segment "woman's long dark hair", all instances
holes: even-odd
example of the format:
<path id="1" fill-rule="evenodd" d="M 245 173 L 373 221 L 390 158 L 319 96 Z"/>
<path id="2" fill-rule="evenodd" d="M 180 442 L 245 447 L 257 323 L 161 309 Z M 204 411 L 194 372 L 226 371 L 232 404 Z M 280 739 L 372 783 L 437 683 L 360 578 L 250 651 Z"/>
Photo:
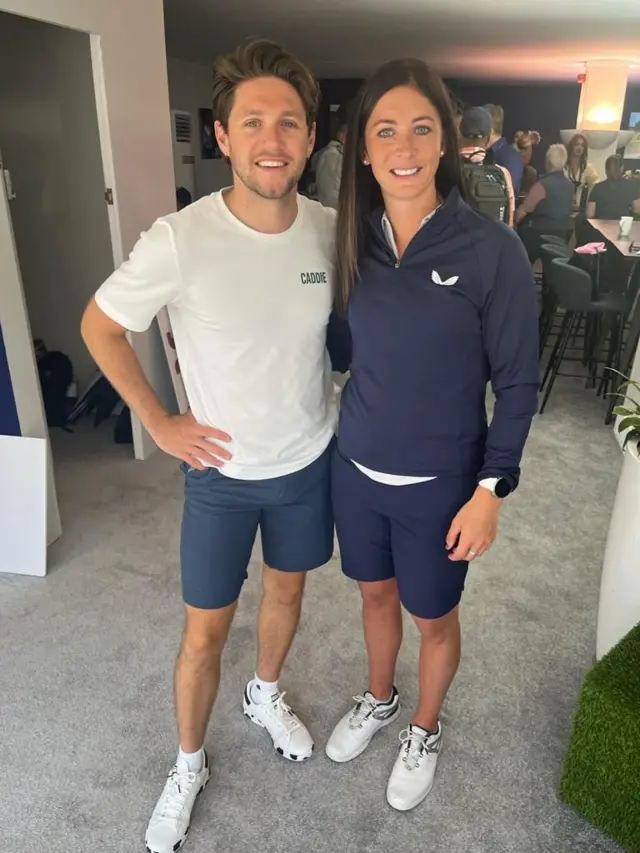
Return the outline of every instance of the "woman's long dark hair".
<path id="1" fill-rule="evenodd" d="M 389 62 L 380 67 L 363 85 L 352 107 L 344 152 L 337 221 L 336 305 L 340 313 L 345 314 L 358 272 L 358 261 L 364 239 L 366 218 L 373 209 L 383 203 L 382 194 L 371 168 L 362 164 L 366 125 L 378 101 L 390 90 L 402 86 L 412 85 L 428 98 L 438 112 L 442 127 L 444 154 L 441 159 L 435 178 L 437 192 L 444 199 L 456 186 L 464 197 L 464 188 L 459 147 L 459 138 L 451 97 L 442 79 L 423 62 L 416 59 L 403 59 Z"/>
<path id="2" fill-rule="evenodd" d="M 588 165 L 588 140 L 583 134 L 577 133 L 572 137 L 567 146 L 567 169 L 570 174 L 570 179 L 575 180 L 581 180 L 581 178 Z M 578 176 L 576 176 L 571 162 L 576 144 L 581 139 L 583 143 L 583 151 L 580 159 L 579 172 Z"/>

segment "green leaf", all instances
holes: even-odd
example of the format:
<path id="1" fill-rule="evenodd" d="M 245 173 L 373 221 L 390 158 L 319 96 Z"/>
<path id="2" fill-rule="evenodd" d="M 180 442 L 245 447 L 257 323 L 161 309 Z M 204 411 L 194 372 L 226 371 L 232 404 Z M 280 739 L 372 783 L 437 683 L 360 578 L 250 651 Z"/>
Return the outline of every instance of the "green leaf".
<path id="1" fill-rule="evenodd" d="M 623 406 L 617 406 L 613 408 L 613 413 L 618 416 L 640 416 L 640 409 L 630 409 Z"/>
<path id="2" fill-rule="evenodd" d="M 639 442 L 639 452 L 640 450 L 640 429 L 631 429 L 627 434 L 624 439 L 622 447 L 624 450 L 629 442 L 634 440 Z"/>
<path id="3" fill-rule="evenodd" d="M 640 415 L 635 415 L 630 417 L 626 417 L 621 420 L 618 426 L 618 432 L 622 432 L 628 429 L 631 429 L 640 431 Z"/>

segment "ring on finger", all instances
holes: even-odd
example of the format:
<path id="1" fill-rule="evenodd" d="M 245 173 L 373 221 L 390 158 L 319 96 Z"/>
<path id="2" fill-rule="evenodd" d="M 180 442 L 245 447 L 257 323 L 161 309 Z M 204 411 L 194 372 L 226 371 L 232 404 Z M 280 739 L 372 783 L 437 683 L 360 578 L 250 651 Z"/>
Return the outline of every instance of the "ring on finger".
<path id="1" fill-rule="evenodd" d="M 474 550 L 469 550 L 468 555 L 469 557 L 473 558 L 477 556 L 477 552 L 473 551 Z"/>

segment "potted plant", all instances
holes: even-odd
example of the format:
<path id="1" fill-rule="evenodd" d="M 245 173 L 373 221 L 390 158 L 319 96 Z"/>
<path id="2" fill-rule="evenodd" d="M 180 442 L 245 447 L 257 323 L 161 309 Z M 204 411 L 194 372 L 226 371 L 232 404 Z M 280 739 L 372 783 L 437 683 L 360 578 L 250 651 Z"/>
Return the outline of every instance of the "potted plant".
<path id="1" fill-rule="evenodd" d="M 624 398 L 624 405 L 617 406 L 614 410 L 619 419 L 617 428 L 620 433 L 625 433 L 623 445 L 624 459 L 615 499 L 607 540 L 602 573 L 597 625 L 596 656 L 598 661 L 623 638 L 640 620 L 640 384 L 625 377 L 625 381 L 617 391 L 617 395 Z"/>

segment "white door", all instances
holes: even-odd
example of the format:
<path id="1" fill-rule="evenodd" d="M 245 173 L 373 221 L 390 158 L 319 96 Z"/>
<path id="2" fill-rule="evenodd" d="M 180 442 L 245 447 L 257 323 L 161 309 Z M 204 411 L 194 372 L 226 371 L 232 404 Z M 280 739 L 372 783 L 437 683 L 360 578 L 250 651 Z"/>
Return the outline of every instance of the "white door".
<path id="1" fill-rule="evenodd" d="M 9 164 L 3 164 L 0 151 L 0 322 L 13 394 L 18 418 L 20 435 L 25 438 L 43 439 L 47 441 L 47 460 L 46 483 L 47 505 L 47 546 L 61 536 L 61 527 L 49 440 L 49 434 L 44 411 L 27 310 L 24 298 L 20 269 L 15 245 L 7 187 L 11 187 Z"/>

